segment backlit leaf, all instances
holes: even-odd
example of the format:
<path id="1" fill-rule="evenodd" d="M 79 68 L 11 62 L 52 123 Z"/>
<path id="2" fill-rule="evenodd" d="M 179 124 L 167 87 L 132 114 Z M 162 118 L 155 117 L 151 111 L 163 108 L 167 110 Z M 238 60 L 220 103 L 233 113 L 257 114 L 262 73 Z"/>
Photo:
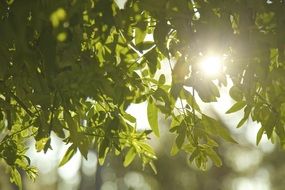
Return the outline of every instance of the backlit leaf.
<path id="1" fill-rule="evenodd" d="M 17 169 L 15 168 L 14 167 L 11 171 L 11 175 L 10 180 L 11 182 L 16 184 L 19 188 L 21 190 L 22 190 L 22 181 L 21 176 Z"/>
<path id="2" fill-rule="evenodd" d="M 239 111 L 240 110 L 246 106 L 246 102 L 242 101 L 240 102 L 235 103 L 226 113 L 227 113 L 227 114 Z"/>
<path id="3" fill-rule="evenodd" d="M 155 104 L 149 102 L 147 107 L 147 111 L 148 121 L 150 125 L 151 128 L 156 136 L 159 137 L 159 133 L 158 118 L 158 110 Z"/>
<path id="4" fill-rule="evenodd" d="M 64 165 L 74 156 L 76 152 L 76 147 L 75 149 L 74 145 L 71 145 L 67 150 L 65 153 L 65 154 L 61 160 L 59 166 L 60 167 Z"/>
<path id="5" fill-rule="evenodd" d="M 136 154 L 135 148 L 131 147 L 133 148 L 130 148 L 125 157 L 123 165 L 126 167 L 133 161 L 137 153 Z"/>

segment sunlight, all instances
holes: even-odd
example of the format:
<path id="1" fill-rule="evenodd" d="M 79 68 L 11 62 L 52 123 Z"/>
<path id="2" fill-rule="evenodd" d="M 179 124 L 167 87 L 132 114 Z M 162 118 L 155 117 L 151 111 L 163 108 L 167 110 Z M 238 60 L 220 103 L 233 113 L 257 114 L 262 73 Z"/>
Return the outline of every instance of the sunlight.
<path id="1" fill-rule="evenodd" d="M 216 76 L 220 73 L 221 73 L 223 68 L 222 66 L 223 58 L 220 56 L 214 55 L 210 55 L 212 56 L 205 56 L 202 60 L 200 64 L 200 68 L 204 71 L 206 75 L 211 76 Z"/>
<path id="2" fill-rule="evenodd" d="M 142 130 L 146 129 L 150 129 L 149 122 L 148 124 L 147 111 L 146 113 L 147 107 L 147 102 L 143 102 L 141 103 L 136 104 L 132 104 L 127 108 L 126 112 L 130 114 L 134 117 L 136 118 L 137 125 L 137 129 Z"/>

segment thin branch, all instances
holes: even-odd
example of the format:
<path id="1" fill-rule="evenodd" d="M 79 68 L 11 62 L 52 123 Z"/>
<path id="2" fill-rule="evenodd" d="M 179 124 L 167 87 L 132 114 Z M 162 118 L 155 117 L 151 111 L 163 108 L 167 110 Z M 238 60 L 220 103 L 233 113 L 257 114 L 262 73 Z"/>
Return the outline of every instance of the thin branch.
<path id="1" fill-rule="evenodd" d="M 56 100 L 56 92 L 55 90 L 53 97 L 53 101 L 51 109 L 51 116 L 49 124 L 49 133 L 51 133 L 53 126 L 54 115 Z"/>
<path id="2" fill-rule="evenodd" d="M 193 97 L 192 106 L 191 104 L 192 108 L 193 115 L 194 127 L 196 124 L 196 115 L 194 106 L 196 105 L 194 105 L 195 99 L 195 90 L 193 86 L 192 88 L 192 93 Z"/>
<path id="3" fill-rule="evenodd" d="M 255 93 L 256 96 L 261 99 L 264 103 L 265 104 L 267 105 L 272 112 L 277 113 L 277 112 L 273 106 L 269 103 L 268 102 L 266 99 L 259 94 L 257 93 Z"/>
<path id="4" fill-rule="evenodd" d="M 84 132 L 85 135 L 97 137 L 106 138 L 106 136 L 105 135 L 101 135 L 97 134 Z M 121 139 L 126 139 L 128 138 L 124 138 L 117 136 L 113 136 L 110 138 Z"/>
<path id="5" fill-rule="evenodd" d="M 20 99 L 21 98 L 19 98 L 14 94 L 10 91 L 8 89 L 8 93 L 12 96 L 10 97 L 14 97 L 13 98 L 26 112 L 31 117 L 35 116 L 34 115 L 27 107 Z"/>
<path id="6" fill-rule="evenodd" d="M 183 120 L 184 124 L 188 127 L 186 129 L 190 128 L 189 127 L 189 126 L 186 120 L 185 119 L 185 118 L 187 115 L 185 111 L 185 107 L 184 106 L 181 97 L 180 99 L 180 95 L 179 93 L 178 97 L 180 101 L 182 112 L 183 116 L 184 114 Z M 170 56 L 168 52 L 168 63 L 172 73 L 173 73 L 173 69 L 170 61 Z M 196 143 L 197 146 L 198 142 L 195 142 L 195 138 L 194 137 L 192 133 L 192 130 L 190 130 L 190 133 L 189 133 L 194 142 L 195 143 Z M 192 110 L 194 110 L 193 108 L 192 106 Z M 194 118 L 195 120 L 195 116 L 194 114 Z M 195 125 L 195 122 L 194 123 Z"/>
<path id="7" fill-rule="evenodd" d="M 8 130 L 11 130 L 12 128 L 12 119 L 11 110 L 9 109 L 6 110 L 7 118 L 7 126 Z M 8 104 L 11 104 L 11 100 L 9 95 L 5 98 L 8 98 L 6 100 Z"/>
<path id="8" fill-rule="evenodd" d="M 31 127 L 34 123 L 33 123 L 29 125 L 11 134 L 4 137 L 0 143 L 1 144 L 2 144 L 10 138 L 18 134 L 27 129 Z"/>
<path id="9" fill-rule="evenodd" d="M 101 89 L 99 87 L 99 91 L 104 101 L 104 103 L 105 101 L 108 106 L 111 111 L 112 106 L 111 108 L 111 106 L 107 100 L 104 96 L 104 95 Z"/>

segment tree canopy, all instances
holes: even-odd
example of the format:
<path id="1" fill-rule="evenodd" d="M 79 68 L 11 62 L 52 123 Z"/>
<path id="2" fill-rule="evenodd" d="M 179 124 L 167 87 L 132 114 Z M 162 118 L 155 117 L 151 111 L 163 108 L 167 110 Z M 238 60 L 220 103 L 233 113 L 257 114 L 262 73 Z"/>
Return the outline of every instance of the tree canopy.
<path id="1" fill-rule="evenodd" d="M 149 165 L 156 171 L 153 161 L 157 156 L 147 141 L 152 133 L 159 137 L 158 113 L 171 120 L 169 132 L 177 135 L 170 154 L 185 151 L 189 156 L 189 161 L 194 163 L 203 170 L 209 160 L 219 167 L 222 163 L 217 151 L 219 138 L 236 144 L 227 129 L 217 120 L 202 112 L 196 100 L 200 99 L 204 102 L 216 102 L 220 95 L 219 86 L 226 86 L 229 79 L 233 84 L 228 93 L 236 102 L 226 113 L 232 113 L 244 109 L 244 114 L 237 127 L 241 127 L 249 118 L 261 124 L 256 140 L 258 144 L 263 134 L 284 146 L 285 136 L 284 124 L 285 120 L 285 51 L 285 4 L 283 0 L 230 0 L 195 1 L 191 0 L 128 0 L 122 9 L 114 0 L 7 0 L 0 3 L 0 156 L 10 169 L 12 182 L 21 185 L 21 178 L 18 170 L 24 170 L 32 180 L 37 176 L 36 169 L 30 166 L 30 160 L 25 153 L 29 146 L 28 141 L 34 138 L 37 151 L 51 151 L 51 133 L 54 133 L 70 146 L 61 161 L 60 166 L 68 162 L 78 150 L 87 159 L 88 149 L 97 150 L 100 164 L 104 163 L 106 155 L 113 154 L 123 157 L 123 166 L 129 166 L 136 156 L 140 158 L 143 166 Z M 199 66 L 201 58 L 212 51 L 225 56 L 223 72 L 216 76 L 207 77 Z M 135 117 L 125 111 L 132 103 L 147 102 L 148 119 L 152 130 L 137 130 Z M 171 83 L 166 82 L 167 77 L 161 70 L 164 66 L 171 69 Z M 156 78 L 158 71 L 163 73 Z"/>

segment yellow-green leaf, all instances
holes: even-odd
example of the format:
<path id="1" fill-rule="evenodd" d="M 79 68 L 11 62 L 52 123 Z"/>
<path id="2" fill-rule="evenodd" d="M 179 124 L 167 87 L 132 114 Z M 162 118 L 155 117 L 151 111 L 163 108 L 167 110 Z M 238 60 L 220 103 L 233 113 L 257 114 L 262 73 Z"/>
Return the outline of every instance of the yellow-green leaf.
<path id="1" fill-rule="evenodd" d="M 74 146 L 72 144 L 68 149 L 63 157 L 60 162 L 59 167 L 60 167 L 66 164 L 73 156 L 76 152 L 76 150 Z"/>
<path id="2" fill-rule="evenodd" d="M 264 133 L 264 129 L 265 128 L 261 127 L 258 132 L 257 135 L 256 140 L 256 144 L 257 146 L 260 142 Z"/>
<path id="3" fill-rule="evenodd" d="M 11 182 L 16 184 L 19 188 L 21 190 L 22 190 L 22 183 L 21 176 L 17 169 L 15 168 L 14 167 L 11 171 L 11 175 L 10 180 Z"/>
<path id="4" fill-rule="evenodd" d="M 150 125 L 151 128 L 156 136 L 159 137 L 158 119 L 158 110 L 154 103 L 149 102 L 147 107 L 147 111 L 148 121 Z"/>
<path id="5" fill-rule="evenodd" d="M 157 174 L 157 170 L 156 167 L 152 161 L 149 163 L 151 167 L 155 174 Z"/>
<path id="6" fill-rule="evenodd" d="M 222 166 L 222 162 L 220 158 L 216 152 L 212 149 L 210 149 L 212 148 L 208 149 L 205 151 L 206 153 L 209 157 L 214 163 L 217 167 L 218 167 Z"/>
<path id="7" fill-rule="evenodd" d="M 241 101 L 236 103 L 225 113 L 227 114 L 239 111 L 240 110 L 245 107 L 246 103 L 245 101 Z"/>
<path id="8" fill-rule="evenodd" d="M 35 146 L 37 151 L 38 152 L 39 152 L 43 150 L 46 144 L 50 139 L 48 136 L 47 138 L 43 138 L 38 141 L 37 140 Z"/>
<path id="9" fill-rule="evenodd" d="M 126 167 L 133 161 L 136 155 L 136 151 L 134 147 L 132 147 L 132 149 L 131 147 L 125 157 L 123 165 Z"/>

